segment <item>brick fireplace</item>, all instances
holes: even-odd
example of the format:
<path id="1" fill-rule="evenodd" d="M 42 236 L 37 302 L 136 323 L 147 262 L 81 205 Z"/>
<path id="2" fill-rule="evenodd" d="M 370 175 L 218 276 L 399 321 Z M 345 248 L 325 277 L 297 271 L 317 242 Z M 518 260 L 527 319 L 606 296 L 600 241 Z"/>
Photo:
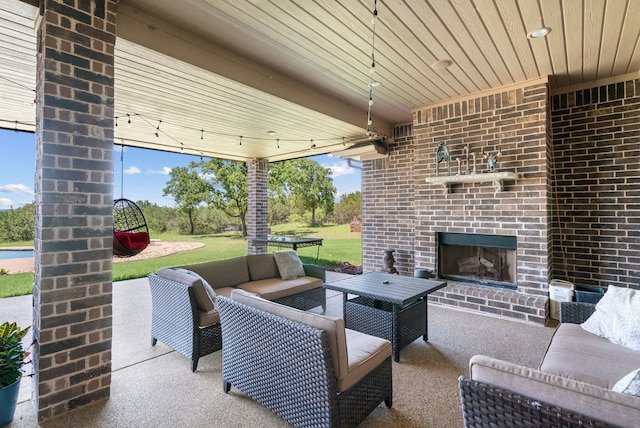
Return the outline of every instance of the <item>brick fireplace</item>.
<path id="1" fill-rule="evenodd" d="M 544 78 L 508 88 L 414 109 L 412 128 L 398 128 L 389 158 L 373 161 L 364 167 L 363 194 L 376 193 L 372 200 L 363 201 L 363 259 L 366 270 L 380 270 L 373 262 L 374 252 L 378 261 L 382 252 L 380 245 L 390 247 L 390 242 L 378 242 L 366 233 L 366 227 L 380 227 L 377 216 L 400 219 L 392 226 L 399 235 L 413 235 L 405 248 L 396 238 L 396 267 L 404 274 L 412 274 L 414 268 L 432 269 L 437 276 L 442 276 L 442 264 L 438 259 L 438 236 L 444 233 L 507 237 L 514 240 L 513 277 L 505 281 L 496 281 L 508 286 L 488 286 L 480 281 L 447 279 L 449 286 L 430 296 L 432 302 L 538 323 L 545 323 L 548 296 L 550 240 L 549 139 L 547 132 L 547 83 Z M 500 152 L 496 170 L 515 172 L 516 180 L 505 180 L 498 189 L 492 179 L 448 184 L 426 182 L 427 177 L 436 177 L 435 153 L 441 141 L 446 141 L 451 157 L 451 175 L 458 174 L 458 159 L 461 159 L 461 175 L 467 171 L 466 162 L 472 163 L 474 158 L 478 177 L 487 169 L 482 152 Z M 393 198 L 394 207 L 385 212 L 384 192 L 377 190 L 384 177 L 396 168 L 411 170 L 406 177 L 401 174 L 393 174 L 397 180 L 388 191 L 398 195 Z M 403 141 L 403 133 L 412 134 L 411 145 Z M 448 168 L 440 166 L 440 175 Z M 405 218 L 411 220 L 400 225 Z"/>
<path id="2" fill-rule="evenodd" d="M 395 127 L 388 158 L 363 162 L 362 191 L 363 270 L 379 272 L 384 249 L 394 248 L 395 267 L 403 275 L 413 275 L 415 269 L 421 268 L 440 273 L 437 249 L 438 234 L 445 232 L 510 236 L 516 239 L 516 288 L 489 287 L 464 281 L 448 280 L 448 287 L 430 296 L 431 302 L 543 324 L 547 315 L 548 283 L 551 278 L 566 279 L 578 285 L 640 287 L 638 231 L 638 198 L 640 194 L 640 121 L 640 77 L 621 76 L 618 82 L 595 83 L 589 88 L 549 94 L 545 80 L 537 80 L 414 109 L 412 123 Z M 501 151 L 497 170 L 517 173 L 517 179 L 503 181 L 501 190 L 492 181 L 468 182 L 462 180 L 447 187 L 425 179 L 435 176 L 435 151 L 443 139 L 450 149 L 452 175 L 458 172 L 457 158 L 461 158 L 461 171 L 466 173 L 467 154 L 476 154 L 477 172 L 487 168 L 478 155 L 483 151 Z M 440 172 L 448 170 L 441 165 Z"/>

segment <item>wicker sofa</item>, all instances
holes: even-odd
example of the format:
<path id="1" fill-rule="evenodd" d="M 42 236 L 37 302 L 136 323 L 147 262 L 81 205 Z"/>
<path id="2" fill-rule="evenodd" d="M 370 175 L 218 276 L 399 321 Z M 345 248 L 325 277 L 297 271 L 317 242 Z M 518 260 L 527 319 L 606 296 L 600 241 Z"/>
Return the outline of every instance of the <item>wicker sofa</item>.
<path id="1" fill-rule="evenodd" d="M 304 310 L 320 306 L 326 310 L 326 290 L 322 287 L 326 277 L 325 267 L 301 263 L 294 251 L 286 251 L 275 254 L 250 255 L 177 267 L 161 269 L 148 276 L 151 290 L 152 302 L 152 317 L 151 344 L 155 345 L 159 340 L 190 358 L 192 371 L 196 371 L 199 358 L 222 348 L 220 318 L 216 304 L 216 296 L 229 297 L 233 289 L 243 289 L 267 299 Z M 284 280 L 275 257 L 297 260 L 301 270 L 297 277 L 288 272 Z"/>
<path id="2" fill-rule="evenodd" d="M 218 298 L 224 346 L 222 351 L 223 381 L 224 392 L 229 392 L 232 385 L 282 417 L 296 427 L 354 427 L 384 401 L 388 408 L 392 406 L 392 379 L 391 346 L 390 341 L 344 328 L 344 320 L 302 311 L 262 299 L 243 290 L 233 291 L 231 299 Z"/>
<path id="3" fill-rule="evenodd" d="M 582 302 L 561 302 L 560 307 L 560 325 L 557 329 L 538 370 L 483 356 L 474 356 L 470 362 L 470 378 L 460 376 L 459 385 L 465 427 L 510 426 L 544 427 L 553 426 L 573 427 L 584 426 L 605 426 L 636 427 L 640 422 L 640 398 L 610 390 L 620 379 L 640 367 L 640 352 L 628 348 L 586 331 L 580 325 L 594 312 L 596 305 Z"/>

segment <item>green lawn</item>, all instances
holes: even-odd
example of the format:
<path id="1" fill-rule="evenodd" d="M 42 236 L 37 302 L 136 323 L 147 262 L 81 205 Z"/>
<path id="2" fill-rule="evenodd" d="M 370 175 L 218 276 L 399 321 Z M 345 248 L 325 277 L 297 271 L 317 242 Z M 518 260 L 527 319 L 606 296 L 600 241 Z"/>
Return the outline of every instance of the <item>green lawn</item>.
<path id="1" fill-rule="evenodd" d="M 167 256 L 144 260 L 113 263 L 113 280 L 117 281 L 143 277 L 163 267 L 192 264 L 210 260 L 222 259 L 247 254 L 247 241 L 237 233 L 227 233 L 212 235 L 182 235 L 174 233 L 161 234 L 153 237 L 164 241 L 177 242 L 195 241 L 205 243 L 204 247 Z M 312 228 L 301 224 L 285 224 L 271 227 L 273 235 L 289 235 L 313 237 L 319 237 L 324 239 L 322 247 L 308 247 L 297 250 L 304 263 L 316 263 L 332 269 L 346 261 L 357 265 L 361 264 L 362 256 L 361 233 L 351 233 L 349 224 L 322 226 Z M 22 295 L 31 294 L 34 278 L 32 272 L 22 274 L 0 275 L 0 298 Z M 33 245 L 33 243 L 22 243 L 0 244 L 0 246 Z M 268 247 L 270 253 L 279 249 Z"/>

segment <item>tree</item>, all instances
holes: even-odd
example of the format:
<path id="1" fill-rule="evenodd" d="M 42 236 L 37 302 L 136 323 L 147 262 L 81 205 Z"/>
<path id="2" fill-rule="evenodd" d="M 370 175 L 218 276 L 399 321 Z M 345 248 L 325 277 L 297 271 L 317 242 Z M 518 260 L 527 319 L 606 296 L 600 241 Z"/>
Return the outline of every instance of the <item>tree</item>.
<path id="1" fill-rule="evenodd" d="M 30 241 L 34 239 L 35 223 L 35 204 L 31 203 L 22 207 L 5 211 L 0 211 L 0 242 Z"/>
<path id="2" fill-rule="evenodd" d="M 334 221 L 338 224 L 350 223 L 355 218 L 361 219 L 361 192 L 357 191 L 357 192 L 347 194 L 342 196 L 340 200 L 336 205 L 334 211 Z"/>
<path id="3" fill-rule="evenodd" d="M 230 217 L 239 218 L 241 226 L 242 236 L 247 236 L 248 191 L 248 169 L 245 162 L 226 161 L 217 159 L 210 159 L 209 161 L 196 163 L 193 162 L 189 165 L 194 168 L 201 168 L 205 182 L 207 183 L 209 195 L 207 202 L 211 205 L 223 211 Z"/>
<path id="4" fill-rule="evenodd" d="M 336 190 L 333 184 L 331 169 L 322 167 L 318 162 L 305 158 L 281 162 L 277 164 L 272 164 L 274 182 L 280 181 L 282 184 L 281 192 L 290 196 L 306 210 L 311 210 L 311 227 L 316 226 L 316 209 L 323 208 L 327 214 L 333 213 Z"/>
<path id="5" fill-rule="evenodd" d="M 194 233 L 193 211 L 202 203 L 208 200 L 208 187 L 206 182 L 200 175 L 197 170 L 184 167 L 174 167 L 170 173 L 170 178 L 166 186 L 163 190 L 163 196 L 171 195 L 180 209 L 188 215 L 190 227 L 190 234 Z"/>

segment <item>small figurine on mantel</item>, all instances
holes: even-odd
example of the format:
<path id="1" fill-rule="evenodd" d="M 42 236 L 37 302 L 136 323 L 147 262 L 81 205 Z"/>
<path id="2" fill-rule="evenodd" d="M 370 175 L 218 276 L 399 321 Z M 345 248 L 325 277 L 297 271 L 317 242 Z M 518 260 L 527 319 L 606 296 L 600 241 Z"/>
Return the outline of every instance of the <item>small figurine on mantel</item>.
<path id="1" fill-rule="evenodd" d="M 442 161 L 446 161 L 447 165 L 447 176 L 450 176 L 450 153 L 445 141 L 444 140 L 439 143 L 436 152 L 436 176 L 440 175 L 439 174 L 439 165 Z"/>
<path id="2" fill-rule="evenodd" d="M 495 172 L 497 164 L 498 158 L 501 154 L 501 150 L 497 150 L 499 151 L 495 153 L 487 153 L 483 152 L 484 157 L 488 160 L 487 161 L 489 172 Z"/>

